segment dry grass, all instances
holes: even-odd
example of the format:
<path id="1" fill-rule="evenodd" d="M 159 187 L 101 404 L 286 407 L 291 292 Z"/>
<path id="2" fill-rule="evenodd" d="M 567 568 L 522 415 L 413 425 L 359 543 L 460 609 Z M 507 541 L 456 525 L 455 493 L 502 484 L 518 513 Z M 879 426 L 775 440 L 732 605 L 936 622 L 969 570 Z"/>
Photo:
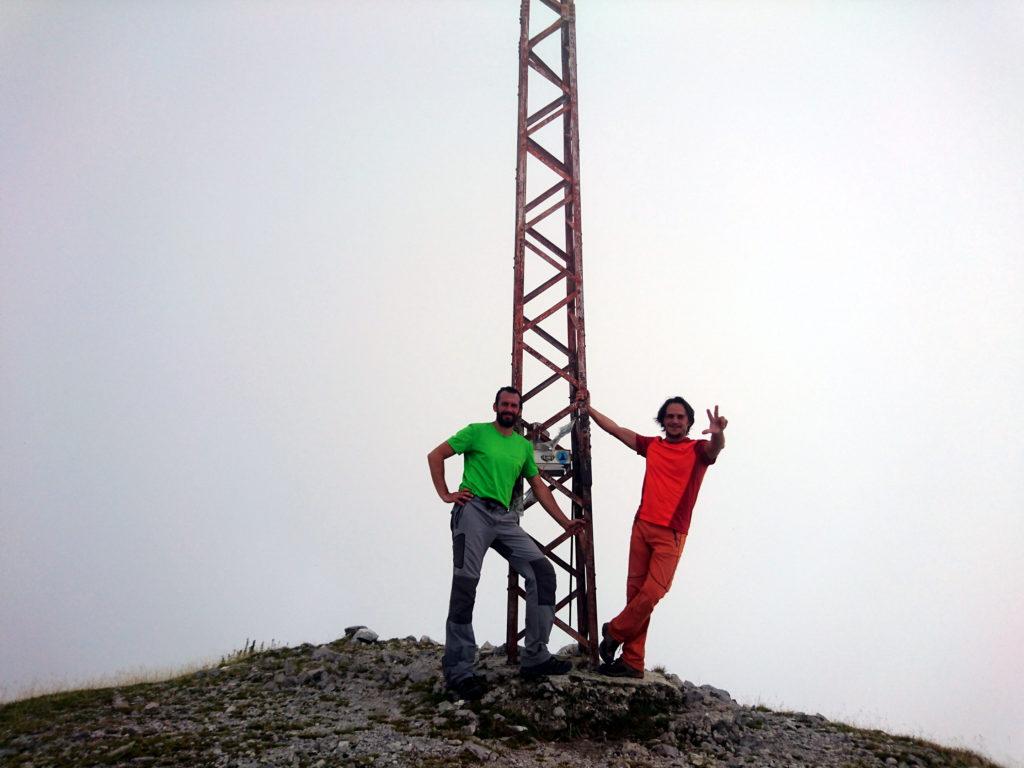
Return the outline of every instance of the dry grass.
<path id="1" fill-rule="evenodd" d="M 139 668 L 118 671 L 111 674 L 74 681 L 64 680 L 37 681 L 15 689 L 0 684 L 0 704 L 8 703 L 61 693 L 96 690 L 118 687 L 127 687 L 139 684 L 165 682 L 203 670 L 246 659 L 258 653 L 279 647 L 275 640 L 257 645 L 255 640 L 246 639 L 242 647 L 221 656 L 218 660 L 210 659 L 175 667 Z"/>

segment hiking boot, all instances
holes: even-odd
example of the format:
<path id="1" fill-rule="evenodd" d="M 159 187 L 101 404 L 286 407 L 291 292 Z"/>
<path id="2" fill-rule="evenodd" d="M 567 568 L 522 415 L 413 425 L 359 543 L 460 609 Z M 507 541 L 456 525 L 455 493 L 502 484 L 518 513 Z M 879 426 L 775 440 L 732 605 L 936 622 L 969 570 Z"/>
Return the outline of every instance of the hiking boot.
<path id="1" fill-rule="evenodd" d="M 644 679 L 644 671 L 635 669 L 627 664 L 621 658 L 611 663 L 605 663 L 599 666 L 597 672 L 606 676 L 612 677 Z"/>
<path id="2" fill-rule="evenodd" d="M 566 674 L 572 670 L 573 666 L 571 661 L 558 659 L 557 657 L 551 655 L 545 662 L 530 666 L 525 666 L 521 667 L 520 674 L 522 678 L 529 679 L 535 679 L 542 678 L 552 675 L 562 675 Z"/>
<path id="3" fill-rule="evenodd" d="M 609 665 L 613 663 L 617 651 L 621 643 L 613 638 L 609 632 L 609 623 L 604 623 L 602 627 L 602 639 L 599 644 L 599 653 L 600 657 L 604 663 Z"/>
<path id="4" fill-rule="evenodd" d="M 455 698 L 471 701 L 475 701 L 481 698 L 487 693 L 488 687 L 485 679 L 476 675 L 472 675 L 448 684 L 446 689 L 457 697 Z"/>

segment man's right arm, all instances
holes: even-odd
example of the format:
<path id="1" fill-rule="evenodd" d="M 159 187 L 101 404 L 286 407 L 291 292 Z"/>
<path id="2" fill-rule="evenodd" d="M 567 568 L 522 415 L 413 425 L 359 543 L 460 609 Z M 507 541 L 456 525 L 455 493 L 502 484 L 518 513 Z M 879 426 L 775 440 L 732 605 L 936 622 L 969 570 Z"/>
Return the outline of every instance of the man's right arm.
<path id="1" fill-rule="evenodd" d="M 618 439 L 633 451 L 637 450 L 637 436 L 635 432 L 629 429 L 620 426 L 615 422 L 592 407 L 588 403 L 587 411 L 597 425 L 605 431 Z"/>
<path id="2" fill-rule="evenodd" d="M 467 490 L 458 490 L 453 493 L 449 492 L 445 478 L 444 465 L 445 460 L 455 455 L 455 452 L 446 440 L 428 453 L 427 458 L 431 476 L 435 489 L 442 501 L 455 504 L 462 504 L 473 498 L 473 494 Z"/>

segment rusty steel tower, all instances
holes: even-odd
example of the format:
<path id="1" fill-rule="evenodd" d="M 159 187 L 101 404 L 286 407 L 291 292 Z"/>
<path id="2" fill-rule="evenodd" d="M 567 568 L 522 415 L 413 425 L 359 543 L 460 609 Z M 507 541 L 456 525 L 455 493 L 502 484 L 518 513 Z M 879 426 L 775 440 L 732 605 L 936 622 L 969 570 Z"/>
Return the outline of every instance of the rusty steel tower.
<path id="1" fill-rule="evenodd" d="M 586 387 L 585 339 L 581 231 L 580 173 L 576 67 L 575 8 L 573 0 L 521 0 L 519 60 L 512 367 L 512 384 L 523 392 L 523 409 L 533 423 L 527 426 L 527 437 L 536 442 L 552 440 L 555 425 L 572 420 L 569 445 L 549 444 L 549 456 L 558 453 L 564 464 L 540 465 L 542 477 L 562 505 L 571 505 L 571 517 L 588 521 L 586 537 L 561 532 L 550 543 L 537 542 L 554 565 L 566 572 L 558 577 L 560 592 L 568 582 L 568 594 L 557 596 L 555 625 L 571 636 L 597 663 L 597 617 L 593 539 L 591 533 L 591 470 L 589 417 L 575 412 L 576 392 Z M 511 664 L 517 662 L 520 632 L 518 617 L 519 598 L 526 597 L 515 572 L 510 568 L 506 651 Z M 568 606 L 569 623 L 558 616 Z M 558 554 L 568 548 L 568 556 Z"/>

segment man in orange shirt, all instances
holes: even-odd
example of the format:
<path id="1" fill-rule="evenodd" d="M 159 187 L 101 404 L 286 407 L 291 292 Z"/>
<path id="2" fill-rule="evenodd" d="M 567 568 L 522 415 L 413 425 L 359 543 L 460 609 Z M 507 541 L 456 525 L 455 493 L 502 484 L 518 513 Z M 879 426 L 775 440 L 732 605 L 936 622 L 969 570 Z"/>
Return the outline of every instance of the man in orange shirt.
<path id="1" fill-rule="evenodd" d="M 617 616 L 603 625 L 599 652 L 603 663 L 597 671 L 613 677 L 644 678 L 645 643 L 651 614 L 655 606 L 668 591 L 684 546 L 693 509 L 705 471 L 716 459 L 725 444 L 724 431 L 728 422 L 715 405 L 714 413 L 708 410 L 709 427 L 701 433 L 711 435 L 709 440 L 692 440 L 686 436 L 694 420 L 694 410 L 682 397 L 668 398 L 655 416 L 665 434 L 664 438 L 641 436 L 619 425 L 590 406 L 584 392 L 581 401 L 597 425 L 647 459 L 641 501 L 632 527 L 627 578 L 627 605 Z M 614 655 L 621 644 L 623 651 L 617 660 Z"/>

